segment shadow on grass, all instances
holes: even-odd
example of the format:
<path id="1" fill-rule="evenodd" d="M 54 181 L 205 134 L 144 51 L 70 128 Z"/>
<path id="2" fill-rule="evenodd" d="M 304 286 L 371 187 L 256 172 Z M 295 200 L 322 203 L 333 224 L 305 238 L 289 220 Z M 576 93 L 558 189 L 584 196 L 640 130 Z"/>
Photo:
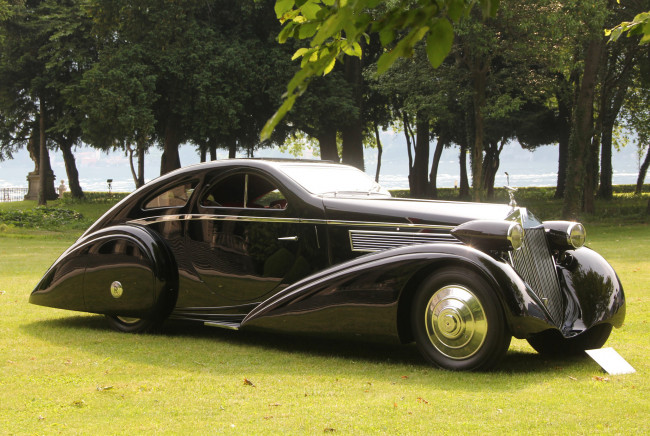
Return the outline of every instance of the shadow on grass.
<path id="1" fill-rule="evenodd" d="M 125 334 L 111 331 L 102 316 L 87 315 L 57 318 L 25 324 L 20 328 L 30 335 L 57 345 L 75 348 L 105 357 L 168 367 L 172 361 L 174 367 L 190 371 L 204 371 L 206 367 L 213 368 L 220 373 L 229 372 L 237 374 L 247 371 L 290 374 L 329 375 L 397 372 L 401 374 L 411 372 L 431 374 L 433 380 L 466 378 L 468 382 L 484 381 L 483 389 L 513 389 L 512 383 L 500 388 L 500 376 L 535 376 L 517 378 L 521 388 L 539 380 L 539 376 L 577 369 L 585 359 L 577 358 L 551 359 L 537 354 L 511 349 L 495 370 L 481 373 L 458 373 L 434 368 L 422 358 L 414 344 L 404 345 L 325 337 L 280 334 L 258 331 L 231 331 L 178 321 L 167 321 L 159 333 L 151 334 Z M 482 389 L 478 386 L 468 385 L 468 389 Z"/>

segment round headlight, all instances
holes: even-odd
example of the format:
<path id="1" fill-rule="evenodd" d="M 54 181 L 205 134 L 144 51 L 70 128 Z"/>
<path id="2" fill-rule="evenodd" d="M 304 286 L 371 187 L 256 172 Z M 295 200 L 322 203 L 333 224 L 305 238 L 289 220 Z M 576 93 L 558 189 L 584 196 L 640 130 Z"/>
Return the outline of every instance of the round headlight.
<path id="1" fill-rule="evenodd" d="M 586 231 L 584 227 L 581 223 L 574 223 L 568 227 L 567 232 L 567 242 L 575 248 L 579 248 L 583 246 L 585 242 L 586 236 Z"/>
<path id="2" fill-rule="evenodd" d="M 523 245 L 524 235 L 524 231 L 522 226 L 518 223 L 512 223 L 508 229 L 507 238 L 510 242 L 514 250 L 519 249 Z"/>

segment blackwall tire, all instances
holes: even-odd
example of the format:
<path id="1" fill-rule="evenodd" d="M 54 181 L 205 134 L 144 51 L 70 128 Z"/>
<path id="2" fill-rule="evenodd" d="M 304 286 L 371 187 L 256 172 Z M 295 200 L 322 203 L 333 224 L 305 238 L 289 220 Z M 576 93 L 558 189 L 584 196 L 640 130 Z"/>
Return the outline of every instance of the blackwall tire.
<path id="1" fill-rule="evenodd" d="M 451 370 L 484 370 L 492 368 L 503 358 L 510 344 L 511 336 L 506 326 L 504 314 L 497 296 L 486 281 L 473 271 L 457 267 L 450 267 L 435 272 L 422 282 L 415 295 L 412 307 L 411 322 L 415 341 L 422 355 L 429 361 L 439 367 Z"/>
<path id="2" fill-rule="evenodd" d="M 162 321 L 155 317 L 149 318 L 134 318 L 110 315 L 106 315 L 107 322 L 112 329 L 120 332 L 129 333 L 142 333 L 151 332 L 157 329 L 162 323 Z"/>
<path id="3" fill-rule="evenodd" d="M 599 324 L 574 337 L 568 338 L 564 338 L 557 330 L 548 330 L 535 335 L 527 339 L 530 345 L 539 353 L 544 355 L 557 357 L 582 355 L 584 350 L 601 348 L 606 342 L 611 334 L 612 328 L 612 324 Z"/>

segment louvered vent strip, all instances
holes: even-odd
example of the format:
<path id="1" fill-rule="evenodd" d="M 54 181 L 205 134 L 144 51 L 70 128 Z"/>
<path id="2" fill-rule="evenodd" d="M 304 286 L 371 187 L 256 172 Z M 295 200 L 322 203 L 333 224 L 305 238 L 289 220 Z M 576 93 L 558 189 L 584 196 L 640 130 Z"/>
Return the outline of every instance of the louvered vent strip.
<path id="1" fill-rule="evenodd" d="M 355 251 L 378 251 L 408 245 L 430 243 L 461 243 L 450 234 L 399 232 L 385 232 L 359 231 L 351 230 L 350 234 L 352 249 Z"/>

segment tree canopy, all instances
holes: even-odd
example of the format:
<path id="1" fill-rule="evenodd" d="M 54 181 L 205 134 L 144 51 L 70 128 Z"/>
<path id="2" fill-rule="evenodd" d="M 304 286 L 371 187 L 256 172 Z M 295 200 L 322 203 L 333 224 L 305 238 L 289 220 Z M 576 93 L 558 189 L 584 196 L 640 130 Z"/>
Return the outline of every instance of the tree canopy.
<path id="1" fill-rule="evenodd" d="M 409 164 L 409 185 L 413 196 L 436 197 L 439 158 L 444 148 L 455 147 L 459 150 L 460 194 L 464 199 L 470 192 L 469 162 L 474 199 L 492 198 L 501 152 L 508 141 L 517 141 L 529 150 L 544 144 L 558 144 L 558 177 L 556 195 L 565 198 L 565 217 L 574 218 L 581 209 L 591 211 L 596 194 L 606 198 L 611 190 L 613 133 L 623 125 L 645 139 L 648 65 L 648 0 L 611 1 L 489 0 L 278 0 L 210 1 L 42 0 L 11 2 L 0 0 L 0 159 L 10 158 L 19 148 L 28 147 L 36 161 L 47 170 L 50 152 L 62 152 L 73 192 L 83 195 L 75 175 L 74 150 L 82 142 L 102 150 L 120 150 L 138 158 L 138 170 L 131 161 L 136 186 L 144 182 L 144 156 L 151 147 L 162 148 L 161 174 L 180 166 L 179 145 L 194 144 L 202 159 L 216 158 L 218 149 L 252 156 L 259 148 L 281 146 L 291 137 L 318 143 L 320 157 L 364 167 L 364 145 L 382 147 L 379 130 L 386 127 L 403 132 Z"/>

